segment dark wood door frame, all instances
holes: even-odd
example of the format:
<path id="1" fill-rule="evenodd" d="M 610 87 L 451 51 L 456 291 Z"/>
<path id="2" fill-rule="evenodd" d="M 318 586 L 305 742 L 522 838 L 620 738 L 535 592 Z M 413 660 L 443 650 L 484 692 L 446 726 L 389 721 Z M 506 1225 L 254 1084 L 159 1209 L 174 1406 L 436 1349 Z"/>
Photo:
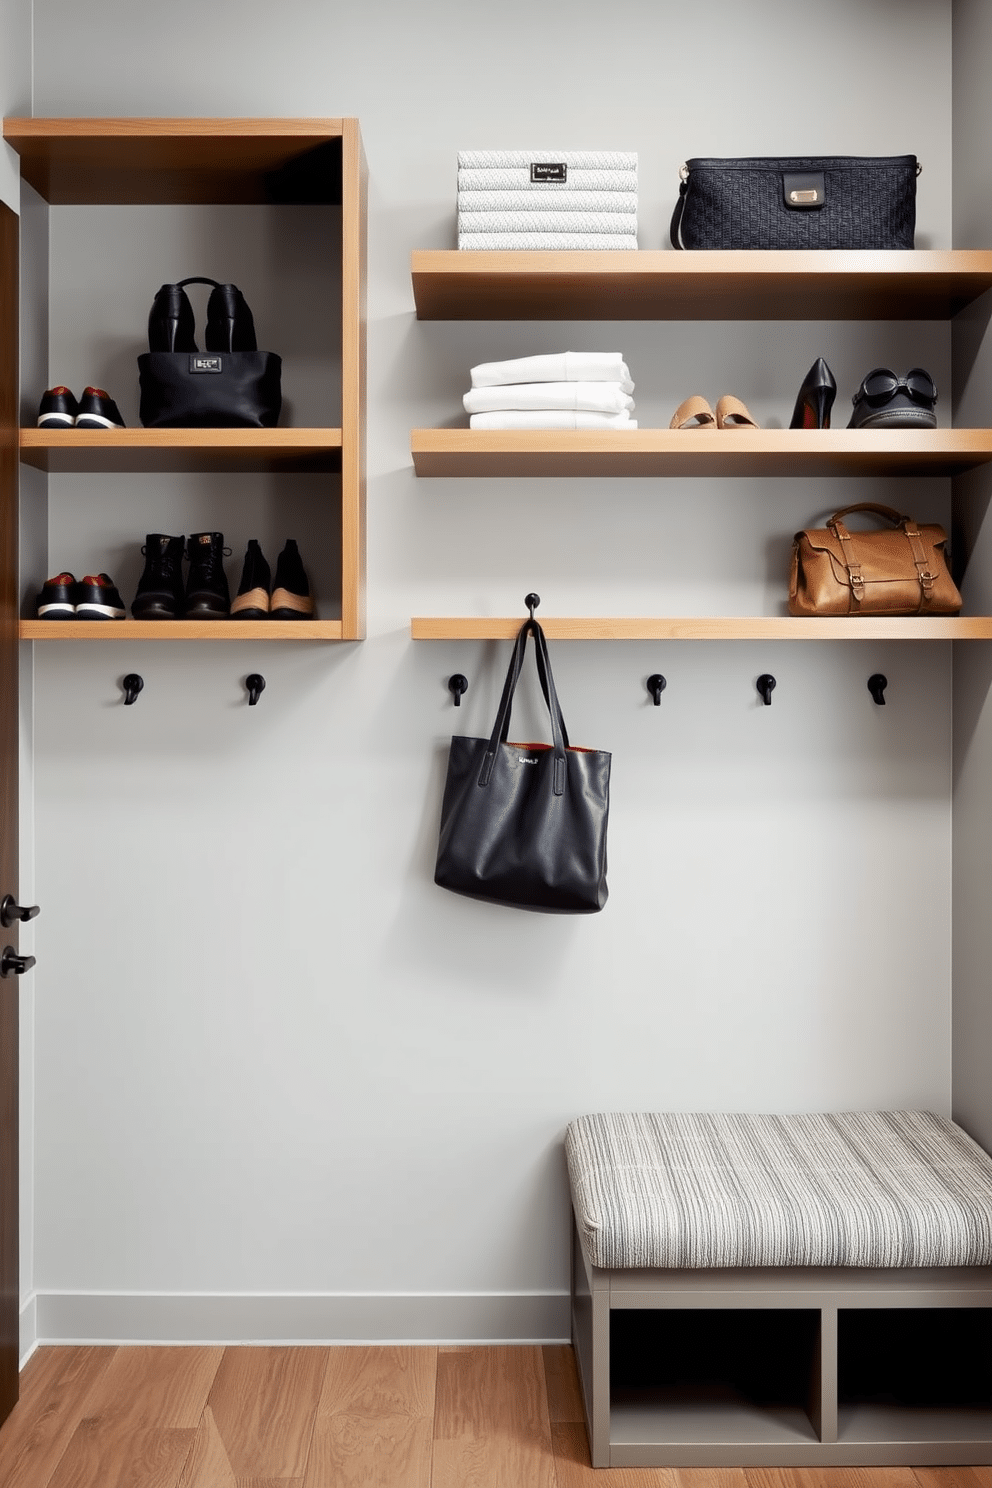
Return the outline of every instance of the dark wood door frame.
<path id="1" fill-rule="evenodd" d="M 18 891 L 18 617 L 18 217 L 0 201 L 0 896 Z M 0 1422 L 10 1413 L 18 1397 L 19 1328 L 19 1228 L 18 1123 L 19 989 L 16 975 L 0 979 Z M 17 945 L 17 925 L 0 931 L 0 946 Z"/>

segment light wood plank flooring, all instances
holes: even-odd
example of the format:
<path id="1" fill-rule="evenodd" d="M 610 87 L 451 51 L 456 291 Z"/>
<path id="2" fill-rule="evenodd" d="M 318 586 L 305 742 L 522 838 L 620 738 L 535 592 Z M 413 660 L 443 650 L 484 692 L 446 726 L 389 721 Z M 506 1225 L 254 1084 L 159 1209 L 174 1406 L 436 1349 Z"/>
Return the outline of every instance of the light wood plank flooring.
<path id="1" fill-rule="evenodd" d="M 773 1469 L 767 1468 L 591 1469 L 572 1354 L 568 1347 L 133 1347 L 48 1347 L 37 1350 L 22 1374 L 20 1403 L 0 1432 L 0 1483 L 5 1488 L 359 1488 L 669 1488 L 992 1488 L 992 1467 Z"/>

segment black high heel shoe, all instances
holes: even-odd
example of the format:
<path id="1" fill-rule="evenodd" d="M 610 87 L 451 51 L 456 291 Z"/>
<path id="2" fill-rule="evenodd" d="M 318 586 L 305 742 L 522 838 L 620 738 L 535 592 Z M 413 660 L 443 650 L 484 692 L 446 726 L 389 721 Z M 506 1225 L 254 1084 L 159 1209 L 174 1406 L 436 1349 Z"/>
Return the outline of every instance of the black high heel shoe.
<path id="1" fill-rule="evenodd" d="M 824 359 L 820 356 L 810 369 L 799 390 L 791 422 L 790 428 L 817 429 L 830 427 L 830 413 L 836 394 L 836 382 Z"/>

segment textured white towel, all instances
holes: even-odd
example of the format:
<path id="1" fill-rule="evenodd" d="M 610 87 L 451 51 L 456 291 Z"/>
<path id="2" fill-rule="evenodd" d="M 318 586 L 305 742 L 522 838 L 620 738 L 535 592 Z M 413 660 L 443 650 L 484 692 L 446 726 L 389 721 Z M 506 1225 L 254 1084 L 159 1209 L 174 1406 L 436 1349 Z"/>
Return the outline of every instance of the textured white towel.
<path id="1" fill-rule="evenodd" d="M 465 212 L 459 205 L 457 223 L 459 235 L 470 233 L 521 233 L 624 234 L 637 238 L 637 214 L 550 211 L 530 212 Z"/>
<path id="2" fill-rule="evenodd" d="M 537 355 L 480 364 L 470 370 L 472 389 L 524 383 L 559 382 L 594 382 L 605 381 L 618 383 L 624 393 L 633 393 L 634 385 L 622 353 L 593 351 L 575 352 L 567 351 L 562 353 Z"/>
<path id="3" fill-rule="evenodd" d="M 465 250 L 554 250 L 558 251 L 575 250 L 637 250 L 638 244 L 636 236 L 604 233 L 597 234 L 520 232 L 522 233 L 458 233 L 458 248 Z"/>
<path id="4" fill-rule="evenodd" d="M 459 169 L 457 177 L 458 191 L 486 191 L 505 190 L 529 192 L 544 192 L 553 191 L 560 195 L 592 191 L 636 194 L 638 187 L 637 170 L 598 170 L 568 169 L 566 182 L 562 183 L 531 182 L 529 167 L 512 167 L 497 169 Z"/>
<path id="5" fill-rule="evenodd" d="M 468 414 L 507 410 L 535 410 L 564 409 L 615 413 L 634 409 L 634 399 L 623 391 L 619 382 L 539 382 L 472 389 L 463 396 L 463 404 Z"/>
<path id="6" fill-rule="evenodd" d="M 530 190 L 459 190 L 457 203 L 459 212 L 524 212 L 531 213 L 551 211 L 563 214 L 581 213 L 585 212 L 627 214 L 636 218 L 638 207 L 637 192 L 624 191 L 584 190 L 566 190 L 536 187 Z"/>
<path id="7" fill-rule="evenodd" d="M 532 429 L 634 430 L 638 427 L 636 419 L 632 419 L 627 411 L 614 414 L 572 410 L 508 410 L 475 414 L 470 417 L 470 428 L 487 430 Z"/>
<path id="8" fill-rule="evenodd" d="M 499 169 L 521 167 L 529 168 L 534 163 L 564 163 L 568 168 L 603 170 L 637 170 L 637 152 L 607 151 L 578 151 L 555 148 L 542 148 L 523 150 L 470 150 L 458 152 L 458 169 Z"/>

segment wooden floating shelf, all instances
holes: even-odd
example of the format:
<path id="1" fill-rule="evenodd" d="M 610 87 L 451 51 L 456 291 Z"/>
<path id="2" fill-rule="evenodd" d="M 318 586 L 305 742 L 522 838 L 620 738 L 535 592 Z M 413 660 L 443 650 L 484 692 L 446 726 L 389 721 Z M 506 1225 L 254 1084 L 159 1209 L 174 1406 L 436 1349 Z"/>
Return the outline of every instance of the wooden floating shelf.
<path id="1" fill-rule="evenodd" d="M 600 432 L 574 431 L 489 431 L 466 429 L 414 429 L 410 438 L 415 473 L 424 477 L 609 476 L 715 477 L 904 476 L 951 476 L 992 461 L 992 429 L 885 430 L 688 430 L 646 429 Z"/>
<path id="2" fill-rule="evenodd" d="M 143 640 L 166 641 L 187 640 L 206 641 L 338 641 L 342 639 L 342 623 L 338 620 L 283 621 L 279 620 L 245 621 L 228 620 L 208 621 L 139 621 L 131 620 L 99 622 L 22 620 L 19 626 L 19 639 L 35 641 L 134 641 Z"/>
<path id="3" fill-rule="evenodd" d="M 419 319 L 648 320 L 813 320 L 948 319 L 992 287 L 992 251 L 692 251 L 658 250 L 592 251 L 516 251 L 417 250 L 412 254 L 412 283 Z"/>
<path id="4" fill-rule="evenodd" d="M 859 617 L 674 617 L 648 618 L 618 617 L 538 617 L 549 640 L 768 640 L 887 641 L 992 640 L 992 616 L 968 617 L 953 616 Z M 416 617 L 411 620 L 412 640 L 514 640 L 525 617 Z"/>
<path id="5" fill-rule="evenodd" d="M 20 431 L 20 461 L 50 473 L 83 472 L 177 472 L 340 471 L 342 458 L 342 432 L 340 428 L 212 429 L 171 429 L 61 430 L 25 428 Z"/>
<path id="6" fill-rule="evenodd" d="M 21 176 L 50 204 L 119 204 L 258 203 L 275 200 L 341 201 L 340 150 L 344 120 L 319 118 L 26 118 L 6 118 L 3 138 L 20 156 Z"/>

